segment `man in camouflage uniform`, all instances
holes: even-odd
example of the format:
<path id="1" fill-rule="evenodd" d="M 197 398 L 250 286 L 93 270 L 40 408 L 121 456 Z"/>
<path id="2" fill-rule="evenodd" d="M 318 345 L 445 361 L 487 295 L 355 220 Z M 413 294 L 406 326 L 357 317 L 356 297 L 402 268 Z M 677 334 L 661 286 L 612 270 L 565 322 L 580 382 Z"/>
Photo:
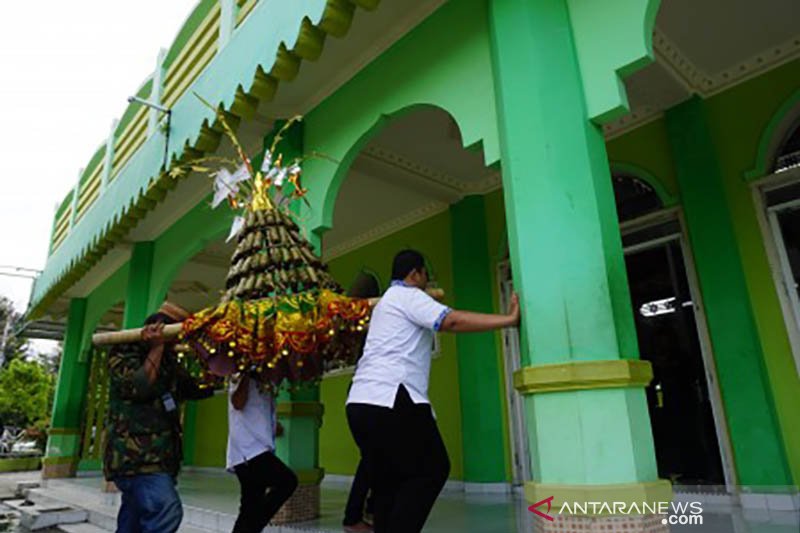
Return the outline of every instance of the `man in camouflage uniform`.
<path id="1" fill-rule="evenodd" d="M 179 415 L 179 402 L 188 399 L 202 399 L 212 395 L 214 391 L 197 387 L 177 361 L 173 343 L 166 342 L 163 336 L 164 324 L 180 322 L 187 317 L 186 311 L 166 301 L 156 314 L 146 320 L 141 342 L 117 345 L 109 352 L 110 396 L 108 416 L 108 436 L 104 456 L 104 471 L 106 479 L 113 481 L 122 493 L 122 501 L 117 520 L 117 533 L 169 533 L 177 530 L 182 519 L 182 504 L 175 488 L 175 483 L 182 459 L 182 434 Z"/>

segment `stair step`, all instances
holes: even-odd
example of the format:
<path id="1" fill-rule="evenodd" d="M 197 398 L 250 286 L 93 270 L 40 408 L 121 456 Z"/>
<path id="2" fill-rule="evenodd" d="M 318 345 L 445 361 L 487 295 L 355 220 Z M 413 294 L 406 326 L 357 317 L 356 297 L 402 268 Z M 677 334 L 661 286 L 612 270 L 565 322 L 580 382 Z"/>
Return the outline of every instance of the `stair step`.
<path id="1" fill-rule="evenodd" d="M 58 526 L 57 530 L 66 533 L 107 533 L 111 530 L 104 529 L 90 523 L 78 523 L 76 524 L 63 524 Z"/>
<path id="2" fill-rule="evenodd" d="M 33 502 L 29 500 L 8 500 L 3 503 L 20 514 L 20 525 L 32 531 L 53 527 L 61 524 L 65 524 L 85 522 L 88 518 L 88 512 L 82 509 L 78 509 L 62 503 L 52 501 L 40 502 Z"/>

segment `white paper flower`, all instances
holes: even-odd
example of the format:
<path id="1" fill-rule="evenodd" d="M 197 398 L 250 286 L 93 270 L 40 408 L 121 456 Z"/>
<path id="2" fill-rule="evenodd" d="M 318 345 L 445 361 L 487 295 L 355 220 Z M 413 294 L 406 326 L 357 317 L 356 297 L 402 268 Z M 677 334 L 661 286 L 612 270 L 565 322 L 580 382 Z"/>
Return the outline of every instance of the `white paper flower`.
<path id="1" fill-rule="evenodd" d="M 245 165 L 241 165 L 232 175 L 224 166 L 216 173 L 214 183 L 214 196 L 212 202 L 212 207 L 215 208 L 227 197 L 237 194 L 239 190 L 238 183 L 250 179 L 250 175 Z"/>
<path id="2" fill-rule="evenodd" d="M 268 148 L 265 152 L 263 161 L 260 169 L 263 174 L 268 173 L 272 165 L 272 153 Z"/>
<path id="3" fill-rule="evenodd" d="M 285 180 L 287 176 L 287 170 L 289 169 L 284 168 L 280 169 L 275 178 L 274 182 L 276 187 L 282 187 Z"/>
<path id="4" fill-rule="evenodd" d="M 226 240 L 228 242 L 241 232 L 244 226 L 245 222 L 244 217 L 238 216 L 234 218 L 230 231 L 229 235 Z"/>
<path id="5" fill-rule="evenodd" d="M 235 194 L 239 190 L 232 191 L 230 186 L 231 178 L 230 172 L 227 169 L 223 168 L 216 173 L 214 183 L 214 194 L 212 202 L 212 207 L 215 208 L 231 194 Z"/>

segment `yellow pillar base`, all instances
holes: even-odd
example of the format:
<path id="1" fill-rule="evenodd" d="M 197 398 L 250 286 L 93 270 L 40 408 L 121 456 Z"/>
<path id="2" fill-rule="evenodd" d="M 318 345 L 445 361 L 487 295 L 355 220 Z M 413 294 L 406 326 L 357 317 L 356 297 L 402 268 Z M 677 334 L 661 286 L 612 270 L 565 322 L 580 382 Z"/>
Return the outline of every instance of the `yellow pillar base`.
<path id="1" fill-rule="evenodd" d="M 66 478 L 75 477 L 77 469 L 78 461 L 78 457 L 45 457 L 42 461 L 42 478 L 47 479 Z"/>
<path id="2" fill-rule="evenodd" d="M 307 521 L 315 519 L 320 516 L 320 484 L 310 484 L 306 485 L 300 484 L 294 493 L 273 518 L 270 522 L 271 525 Z"/>

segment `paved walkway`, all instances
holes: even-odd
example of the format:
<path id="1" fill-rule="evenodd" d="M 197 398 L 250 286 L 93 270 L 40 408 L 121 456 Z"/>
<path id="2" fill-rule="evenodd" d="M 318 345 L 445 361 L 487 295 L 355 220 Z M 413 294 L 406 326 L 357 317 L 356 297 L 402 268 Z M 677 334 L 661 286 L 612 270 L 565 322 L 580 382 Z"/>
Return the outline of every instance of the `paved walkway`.
<path id="1" fill-rule="evenodd" d="M 523 500 L 511 495 L 473 495 L 462 492 L 446 490 L 436 503 L 424 531 L 428 533 L 512 533 L 533 531 L 533 517 Z M 234 476 L 221 472 L 199 472 L 187 471 L 180 476 L 179 489 L 186 508 L 182 533 L 218 531 L 230 532 L 238 507 L 238 485 Z M 800 533 L 800 515 L 791 512 L 743 511 L 737 506 L 703 504 L 703 525 L 673 526 L 671 532 L 679 533 Z M 41 497 L 54 498 L 88 509 L 92 522 L 112 532 L 118 503 L 118 495 L 101 493 L 102 481 L 98 476 L 63 480 L 49 480 L 43 488 L 33 491 Z M 266 529 L 270 533 L 323 532 L 340 532 L 342 515 L 349 487 L 346 483 L 325 480 L 322 490 L 321 517 L 313 522 Z M 0 475 L 0 499 L 5 492 L 13 490 L 19 482 L 39 480 L 39 474 L 31 473 Z M 683 498 L 695 499 L 684 494 Z"/>

